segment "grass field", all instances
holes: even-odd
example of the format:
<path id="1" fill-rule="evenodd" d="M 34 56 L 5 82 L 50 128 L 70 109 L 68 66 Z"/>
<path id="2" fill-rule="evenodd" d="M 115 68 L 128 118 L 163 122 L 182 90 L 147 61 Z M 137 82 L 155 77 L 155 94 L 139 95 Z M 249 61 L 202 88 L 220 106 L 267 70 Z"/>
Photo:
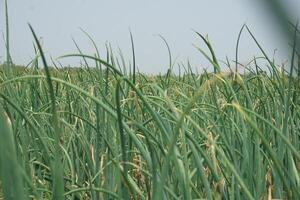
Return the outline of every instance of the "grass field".
<path id="1" fill-rule="evenodd" d="M 62 68 L 55 66 L 56 61 L 48 65 L 34 31 L 30 26 L 36 43 L 36 58 L 26 67 L 12 65 L 7 42 L 7 61 L 0 69 L 0 199 L 171 199 L 300 199 L 300 65 L 295 64 L 296 46 L 294 41 L 290 70 L 285 71 L 270 58 L 265 53 L 248 28 L 244 26 L 253 38 L 263 55 L 258 63 L 256 59 L 244 67 L 246 74 L 235 73 L 235 64 L 227 63 L 228 74 L 223 72 L 208 39 L 199 34 L 209 51 L 198 49 L 210 62 L 214 72 L 194 73 L 190 65 L 183 66 L 180 74 L 173 74 L 171 61 L 166 74 L 152 76 L 138 73 L 134 61 L 134 50 L 132 66 L 126 66 L 123 57 L 116 57 L 111 49 L 107 49 L 106 55 L 85 55 L 81 52 L 61 57 L 79 58 L 84 62 L 80 68 Z"/>
<path id="2" fill-rule="evenodd" d="M 0 129 L 1 181 L 2 197 L 18 199 L 34 198 L 39 199 L 60 199 L 64 197 L 68 199 L 269 199 L 273 198 L 298 199 L 300 195 L 299 185 L 300 159 L 299 148 L 300 118 L 299 79 L 293 78 L 278 70 L 274 63 L 270 63 L 268 75 L 257 69 L 244 75 L 236 74 L 213 73 L 193 74 L 188 68 L 180 75 L 169 74 L 158 76 L 150 76 L 121 72 L 112 53 L 108 53 L 106 62 L 96 57 L 83 57 L 94 60 L 95 69 L 90 67 L 58 69 L 52 68 L 41 69 L 37 59 L 27 68 L 8 66 L 2 66 L 0 85 L 1 107 Z"/>

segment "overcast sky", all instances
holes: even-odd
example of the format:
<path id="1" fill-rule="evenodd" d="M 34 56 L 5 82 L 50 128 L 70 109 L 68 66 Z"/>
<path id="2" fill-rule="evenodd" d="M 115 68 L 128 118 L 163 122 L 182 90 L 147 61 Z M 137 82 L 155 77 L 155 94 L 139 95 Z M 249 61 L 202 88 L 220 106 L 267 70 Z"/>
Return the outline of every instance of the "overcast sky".
<path id="1" fill-rule="evenodd" d="M 240 28 L 246 22 L 268 54 L 272 56 L 274 49 L 279 49 L 276 53 L 279 64 L 289 57 L 290 53 L 285 47 L 286 41 L 281 39 L 282 34 L 267 14 L 266 8 L 261 5 L 258 0 L 145 0 L 52 0 L 8 0 L 9 5 L 11 53 L 14 63 L 26 65 L 34 55 L 33 46 L 33 38 L 26 23 L 30 23 L 42 39 L 43 47 L 49 56 L 55 58 L 62 55 L 76 52 L 76 48 L 72 40 L 74 38 L 85 54 L 93 54 L 94 50 L 91 43 L 81 31 L 79 27 L 83 29 L 91 35 L 96 42 L 104 57 L 105 43 L 110 42 L 116 53 L 121 49 L 127 61 L 131 60 L 131 52 L 129 28 L 132 32 L 134 37 L 137 64 L 141 72 L 151 73 L 166 72 L 168 64 L 168 56 L 166 47 L 157 34 L 161 34 L 169 43 L 173 57 L 179 63 L 189 59 L 193 66 L 199 70 L 203 67 L 207 67 L 208 63 L 192 44 L 202 47 L 205 46 L 192 30 L 196 30 L 202 34 L 207 34 L 216 52 L 218 59 L 225 60 L 227 55 L 230 60 L 234 60 L 236 41 Z M 240 60 L 245 63 L 255 56 L 261 55 L 248 34 L 245 31 L 241 39 L 240 54 Z M 298 12 L 300 7 L 300 0 L 284 0 L 285 4 L 293 14 Z M 5 33 L 4 18 L 4 0 L 0 0 L 1 5 L 0 32 Z M 5 56 L 4 40 L 1 36 L 0 45 L 0 62 L 4 62 Z M 75 65 L 79 63 L 77 59 L 63 60 L 63 64 Z"/>

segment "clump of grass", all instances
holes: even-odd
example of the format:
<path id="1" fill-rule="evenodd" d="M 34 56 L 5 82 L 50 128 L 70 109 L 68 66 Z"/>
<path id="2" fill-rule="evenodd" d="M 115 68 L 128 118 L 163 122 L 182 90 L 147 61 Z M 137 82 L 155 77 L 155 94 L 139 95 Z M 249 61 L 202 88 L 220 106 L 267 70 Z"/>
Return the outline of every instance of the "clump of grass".
<path id="1" fill-rule="evenodd" d="M 179 75 L 172 74 L 173 65 L 170 52 L 170 64 L 166 75 L 151 77 L 137 72 L 135 61 L 127 68 L 132 68 L 132 73 L 125 70 L 122 56 L 115 56 L 111 48 L 107 46 L 107 54 L 101 57 L 95 44 L 96 55 L 85 55 L 76 43 L 79 53 L 62 56 L 60 60 L 66 57 L 78 57 L 85 60 L 80 68 L 52 68 L 48 66 L 41 47 L 36 39 L 36 57 L 28 67 L 14 67 L 8 63 L 1 69 L 0 84 L 0 149 L 0 194 L 7 199 L 152 199 L 299 199 L 300 146 L 299 139 L 300 128 L 299 123 L 300 114 L 299 79 L 291 73 L 281 73 L 278 66 L 269 58 L 246 25 L 241 29 L 248 31 L 260 49 L 267 64 L 268 73 L 261 73 L 261 67 L 255 60 L 245 67 L 247 73 L 242 75 L 233 70 L 231 74 L 222 73 L 220 64 L 208 39 L 197 33 L 207 46 L 210 54 L 199 48 L 197 49 L 212 63 L 213 73 L 205 72 L 201 74 L 194 73 L 189 63 Z M 135 60 L 133 37 L 131 36 L 133 60 Z M 41 56 L 44 69 L 38 63 Z M 11 66 L 11 72 L 4 69 Z M 293 55 L 296 54 L 294 41 Z M 295 66 L 292 61 L 291 70 Z M 35 39 L 35 33 L 31 27 Z"/>

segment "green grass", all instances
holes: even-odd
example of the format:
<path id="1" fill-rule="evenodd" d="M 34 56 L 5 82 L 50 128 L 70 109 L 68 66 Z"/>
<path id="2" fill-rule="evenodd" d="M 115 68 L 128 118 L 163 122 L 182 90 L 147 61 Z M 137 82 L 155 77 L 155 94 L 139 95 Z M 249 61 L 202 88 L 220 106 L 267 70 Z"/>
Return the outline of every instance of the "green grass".
<path id="1" fill-rule="evenodd" d="M 208 49 L 209 54 L 201 48 L 196 47 L 203 56 L 211 63 L 213 73 L 204 72 L 200 74 L 194 73 L 189 63 L 181 68 L 181 72 L 177 75 L 173 74 L 174 66 L 170 49 L 165 39 L 161 37 L 169 52 L 169 64 L 166 68 L 166 75 L 148 76 L 138 72 L 135 61 L 134 37 L 130 33 L 133 66 L 125 66 L 122 55 L 117 57 L 108 45 L 106 56 L 100 56 L 98 49 L 91 37 L 83 31 L 92 42 L 97 52 L 93 55 L 84 55 L 76 43 L 78 53 L 66 55 L 59 58 L 74 57 L 83 59 L 81 68 L 57 68 L 55 62 L 49 67 L 33 29 L 30 25 L 35 41 L 36 58 L 26 67 L 13 65 L 9 52 L 9 40 L 7 36 L 7 61 L 0 69 L 0 199 L 175 199 L 300 199 L 300 89 L 299 76 L 300 66 L 294 65 L 294 58 L 297 53 L 297 31 L 294 32 L 291 66 L 289 72 L 284 72 L 267 55 L 248 27 L 244 25 L 239 35 L 236 50 L 236 61 L 233 65 L 237 70 L 238 62 L 238 45 L 242 31 L 247 31 L 262 52 L 266 73 L 262 73 L 262 64 L 258 64 L 257 58 L 244 67 L 247 73 L 241 75 L 233 71 L 228 60 L 227 67 L 231 73 L 222 73 L 223 66 L 216 56 L 208 38 L 196 32 Z M 6 23 L 8 31 L 8 16 Z"/>
<path id="2" fill-rule="evenodd" d="M 61 194 L 68 199 L 239 199 L 281 198 L 299 199 L 299 169 L 300 162 L 299 145 L 299 119 L 300 115 L 299 86 L 299 79 L 282 74 L 273 62 L 268 76 L 257 71 L 248 72 L 247 75 L 216 73 L 193 74 L 188 71 L 180 75 L 150 76 L 136 73 L 133 80 L 133 75 L 120 70 L 112 59 L 117 59 L 110 54 L 105 62 L 97 57 L 76 54 L 71 56 L 80 56 L 94 61 L 97 68 L 86 66 L 76 69 L 36 68 L 36 59 L 28 68 L 12 67 L 12 76 L 7 75 L 5 70 L 1 70 L 0 94 L 1 98 L 1 153 L 1 189 L 4 195 L 20 195 L 16 199 L 36 198 L 59 199 Z M 7 120 L 9 116 L 11 128 Z"/>

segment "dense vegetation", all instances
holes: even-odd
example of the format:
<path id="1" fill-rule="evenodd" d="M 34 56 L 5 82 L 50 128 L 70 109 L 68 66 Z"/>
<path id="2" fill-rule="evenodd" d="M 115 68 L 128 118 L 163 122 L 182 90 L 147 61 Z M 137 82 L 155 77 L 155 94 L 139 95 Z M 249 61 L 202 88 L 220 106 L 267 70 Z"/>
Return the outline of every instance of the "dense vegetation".
<path id="1" fill-rule="evenodd" d="M 214 72 L 194 73 L 190 65 L 182 66 L 180 74 L 174 74 L 171 56 L 166 75 L 149 76 L 138 73 L 135 65 L 134 46 L 132 36 L 133 58 L 132 65 L 126 65 L 123 57 L 116 57 L 111 49 L 107 48 L 106 58 L 102 59 L 95 44 L 96 54 L 91 56 L 84 55 L 78 46 L 78 53 L 61 57 L 72 57 L 81 58 L 83 62 L 80 68 L 60 68 L 54 60 L 49 67 L 33 29 L 30 27 L 36 43 L 35 49 L 36 57 L 27 67 L 15 66 L 9 54 L 7 4 L 6 5 L 6 62 L 0 68 L 0 199 L 160 199 L 300 199 L 300 78 L 300 65 L 294 64 L 294 58 L 297 53 L 295 36 L 293 43 L 291 65 L 288 70 L 278 66 L 265 53 L 246 25 L 244 27 L 252 37 L 264 55 L 245 65 L 238 64 L 238 46 L 233 68 L 228 60 L 222 68 L 208 39 L 197 33 L 209 49 L 209 53 L 199 48 L 197 49 L 209 60 Z M 239 65 L 245 70 L 244 74 L 237 73 Z M 226 68 L 229 73 L 220 72 Z"/>
<path id="2" fill-rule="evenodd" d="M 66 199 L 250 199 L 290 198 L 299 199 L 300 145 L 299 141 L 300 125 L 300 90 L 299 79 L 287 75 L 270 61 L 267 73 L 262 73 L 257 63 L 253 62 L 246 76 L 233 72 L 229 74 L 220 73 L 216 67 L 215 73 L 194 74 L 188 65 L 183 74 L 175 75 L 169 72 L 162 76 L 149 76 L 123 71 L 110 50 L 105 61 L 96 56 L 72 55 L 95 61 L 95 64 L 88 64 L 76 69 L 69 68 L 63 69 L 49 68 L 44 59 L 45 69 L 41 69 L 37 58 L 26 68 L 15 67 L 10 63 L 2 66 L 0 85 L 1 107 L 0 127 L 1 133 L 0 147 L 2 194 L 8 198 L 23 199 L 27 197 L 38 199 L 61 199 L 63 194 Z"/>

